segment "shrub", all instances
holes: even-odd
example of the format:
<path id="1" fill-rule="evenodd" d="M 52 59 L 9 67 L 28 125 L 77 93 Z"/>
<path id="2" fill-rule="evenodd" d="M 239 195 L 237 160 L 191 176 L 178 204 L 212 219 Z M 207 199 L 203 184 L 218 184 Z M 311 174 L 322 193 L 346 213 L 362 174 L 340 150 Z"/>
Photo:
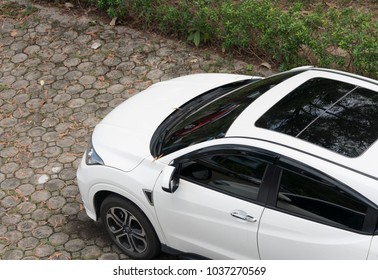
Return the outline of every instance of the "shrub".
<path id="1" fill-rule="evenodd" d="M 306 12 L 303 7 L 308 0 L 300 0 L 294 1 L 290 9 L 285 11 L 281 9 L 275 0 L 192 0 L 90 0 L 96 1 L 99 8 L 106 10 L 111 17 L 123 17 L 138 23 L 139 27 L 150 28 L 163 33 L 177 36 L 181 38 L 186 38 L 197 46 L 209 43 L 219 46 L 225 52 L 239 51 L 258 57 L 262 60 L 269 60 L 279 63 L 283 69 L 304 64 L 312 64 L 317 66 L 338 68 L 370 76 L 377 77 L 378 61 L 378 21 L 372 14 L 349 8 L 336 9 L 320 3 L 315 9 Z"/>

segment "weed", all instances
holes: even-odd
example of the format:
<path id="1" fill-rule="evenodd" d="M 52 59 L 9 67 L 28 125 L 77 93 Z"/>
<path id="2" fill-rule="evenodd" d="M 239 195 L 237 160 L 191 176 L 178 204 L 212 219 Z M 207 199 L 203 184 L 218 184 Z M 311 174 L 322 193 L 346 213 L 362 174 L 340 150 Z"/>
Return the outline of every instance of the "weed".
<path id="1" fill-rule="evenodd" d="M 0 92 L 6 90 L 10 88 L 6 85 L 2 84 L 0 84 Z"/>

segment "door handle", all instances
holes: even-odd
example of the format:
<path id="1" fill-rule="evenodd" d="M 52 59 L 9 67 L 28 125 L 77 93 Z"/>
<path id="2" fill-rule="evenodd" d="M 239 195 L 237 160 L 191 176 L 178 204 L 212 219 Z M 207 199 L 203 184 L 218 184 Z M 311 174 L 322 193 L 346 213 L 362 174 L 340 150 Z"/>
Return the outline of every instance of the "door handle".
<path id="1" fill-rule="evenodd" d="M 256 222 L 257 220 L 257 219 L 251 216 L 246 214 L 244 211 L 239 210 L 235 210 L 231 212 L 231 216 L 232 216 L 239 219 L 250 222 Z"/>

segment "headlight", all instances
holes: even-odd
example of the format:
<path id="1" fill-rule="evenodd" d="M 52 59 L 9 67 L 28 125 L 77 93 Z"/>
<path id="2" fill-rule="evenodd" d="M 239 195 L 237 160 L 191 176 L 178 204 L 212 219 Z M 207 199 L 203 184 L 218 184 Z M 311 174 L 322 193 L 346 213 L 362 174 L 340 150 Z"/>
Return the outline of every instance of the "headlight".
<path id="1" fill-rule="evenodd" d="M 89 145 L 88 149 L 86 153 L 86 164 L 89 165 L 104 165 L 104 161 L 101 158 L 97 153 L 94 148 L 92 143 L 92 139 L 90 139 Z"/>

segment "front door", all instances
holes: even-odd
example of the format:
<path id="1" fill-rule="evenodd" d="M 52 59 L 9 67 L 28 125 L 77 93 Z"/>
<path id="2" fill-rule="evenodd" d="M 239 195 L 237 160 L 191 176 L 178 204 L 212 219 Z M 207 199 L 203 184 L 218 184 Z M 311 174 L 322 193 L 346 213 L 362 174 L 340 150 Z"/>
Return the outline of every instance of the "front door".
<path id="1" fill-rule="evenodd" d="M 162 182 L 162 178 L 158 180 L 154 190 L 154 202 L 160 224 L 164 232 L 168 246 L 186 253 L 191 253 L 214 259 L 260 259 L 257 244 L 257 233 L 260 220 L 264 207 L 257 203 L 258 192 L 266 169 L 268 165 L 265 161 L 250 155 L 232 154 L 225 155 L 213 153 L 202 157 L 197 155 L 195 159 L 189 159 L 180 165 L 180 180 L 178 189 L 172 193 L 167 192 L 162 189 L 167 182 Z"/>

